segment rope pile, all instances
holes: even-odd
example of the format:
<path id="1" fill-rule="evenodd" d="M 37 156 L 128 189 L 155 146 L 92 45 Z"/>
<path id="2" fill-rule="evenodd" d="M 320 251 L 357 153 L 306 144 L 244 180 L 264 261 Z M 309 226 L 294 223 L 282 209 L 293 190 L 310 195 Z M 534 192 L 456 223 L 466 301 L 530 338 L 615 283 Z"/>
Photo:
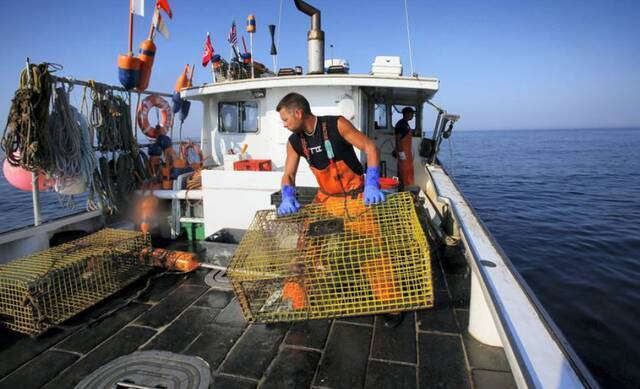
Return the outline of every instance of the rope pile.
<path id="1" fill-rule="evenodd" d="M 80 111 L 71 105 L 70 94 L 73 88 L 72 80 L 54 77 L 51 73 L 62 68 L 57 65 L 44 63 L 37 65 L 31 65 L 21 73 L 18 88 L 13 99 L 1 145 L 10 164 L 35 172 L 41 172 L 56 181 L 55 188 L 62 200 L 84 192 L 88 189 L 87 210 L 101 209 L 110 215 L 123 210 L 129 205 L 134 190 L 148 178 L 148 162 L 139 151 L 132 125 L 130 106 L 130 95 L 119 92 L 112 87 L 91 81 L 84 87 Z"/>
<path id="2" fill-rule="evenodd" d="M 23 70 L 20 76 L 19 87 L 16 91 L 11 105 L 1 146 L 9 162 L 14 166 L 18 166 L 31 171 L 50 171 L 53 164 L 51 152 L 49 146 L 51 141 L 46 126 L 49 116 L 49 104 L 52 91 L 50 70 L 54 70 L 49 64 L 44 63 L 39 65 L 31 65 L 28 70 Z M 31 84 L 27 81 L 31 77 Z"/>

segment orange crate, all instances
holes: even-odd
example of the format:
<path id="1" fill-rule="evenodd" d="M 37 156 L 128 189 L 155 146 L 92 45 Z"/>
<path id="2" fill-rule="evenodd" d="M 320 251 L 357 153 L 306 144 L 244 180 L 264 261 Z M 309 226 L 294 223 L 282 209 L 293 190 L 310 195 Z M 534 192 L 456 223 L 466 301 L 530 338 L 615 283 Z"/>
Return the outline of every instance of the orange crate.
<path id="1" fill-rule="evenodd" d="M 272 171 L 271 159 L 250 159 L 248 160 L 242 160 L 234 162 L 234 170 L 239 171 Z"/>

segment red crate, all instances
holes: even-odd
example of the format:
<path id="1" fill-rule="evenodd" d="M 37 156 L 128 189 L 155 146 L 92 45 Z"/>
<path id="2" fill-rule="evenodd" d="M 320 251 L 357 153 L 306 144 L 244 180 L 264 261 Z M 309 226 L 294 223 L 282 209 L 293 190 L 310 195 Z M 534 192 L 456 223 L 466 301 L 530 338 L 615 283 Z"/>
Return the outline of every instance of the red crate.
<path id="1" fill-rule="evenodd" d="M 234 170 L 239 171 L 272 171 L 271 159 L 250 159 L 248 160 L 242 160 L 234 162 Z"/>

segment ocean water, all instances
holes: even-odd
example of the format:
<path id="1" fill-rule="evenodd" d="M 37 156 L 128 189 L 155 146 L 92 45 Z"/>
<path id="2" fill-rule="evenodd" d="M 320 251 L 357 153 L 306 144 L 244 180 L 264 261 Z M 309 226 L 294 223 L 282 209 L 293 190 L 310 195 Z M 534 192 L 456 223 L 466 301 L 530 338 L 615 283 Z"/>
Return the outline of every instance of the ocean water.
<path id="1" fill-rule="evenodd" d="M 32 196 L 31 192 L 21 191 L 13 188 L 5 179 L 1 168 L 0 170 L 0 233 L 33 225 L 33 219 Z M 59 217 L 76 213 L 84 212 L 86 207 L 86 195 L 76 196 L 73 198 L 69 197 L 62 199 L 52 190 L 40 192 L 41 214 L 41 218 L 43 222 L 49 221 Z M 0 153 L 0 162 L 4 162 L 4 154 Z"/>
<path id="2" fill-rule="evenodd" d="M 450 143 L 446 140 L 440 158 L 489 229 L 597 380 L 606 388 L 640 388 L 640 129 L 600 129 L 595 130 L 491 131 L 453 132 Z"/>
<path id="3" fill-rule="evenodd" d="M 494 131 L 454 132 L 449 142 L 445 140 L 440 158 L 485 223 L 576 351 L 603 387 L 620 388 L 636 388 L 640 386 L 640 130 L 592 130 Z M 13 189 L 0 178 L 0 232 L 32 223 L 31 194 Z M 73 210 L 60 205 L 56 193 L 42 193 L 43 219 L 83 210 L 84 202 L 80 199 Z"/>

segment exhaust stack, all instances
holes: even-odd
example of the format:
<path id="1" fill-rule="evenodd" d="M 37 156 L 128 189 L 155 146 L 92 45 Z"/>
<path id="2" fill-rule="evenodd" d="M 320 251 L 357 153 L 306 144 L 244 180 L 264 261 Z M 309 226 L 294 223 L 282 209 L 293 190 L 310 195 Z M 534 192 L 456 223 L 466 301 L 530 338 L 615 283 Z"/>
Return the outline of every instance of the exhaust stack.
<path id="1" fill-rule="evenodd" d="M 299 11 L 303 12 L 311 17 L 311 28 L 308 34 L 308 74 L 324 74 L 324 33 L 321 29 L 321 11 L 301 0 L 294 0 L 294 2 Z"/>

